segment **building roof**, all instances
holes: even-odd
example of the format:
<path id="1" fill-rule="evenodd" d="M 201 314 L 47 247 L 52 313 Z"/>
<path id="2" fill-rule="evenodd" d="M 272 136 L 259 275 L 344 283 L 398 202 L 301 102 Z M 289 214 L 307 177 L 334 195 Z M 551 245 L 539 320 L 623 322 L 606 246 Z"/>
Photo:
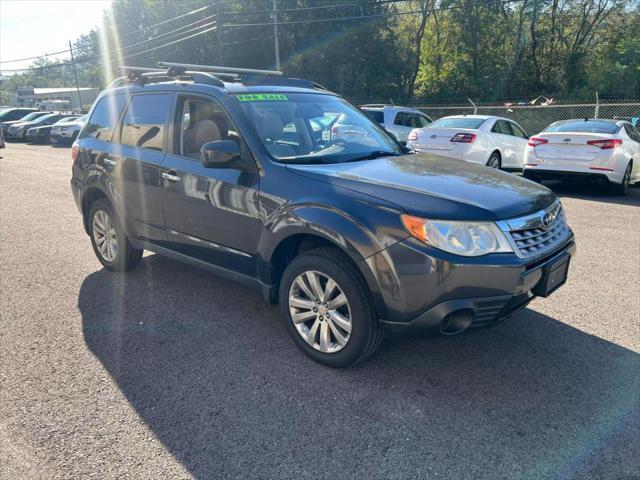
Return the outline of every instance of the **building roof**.
<path id="1" fill-rule="evenodd" d="M 63 87 L 61 88 L 34 88 L 34 95 L 48 94 L 71 93 L 78 91 L 75 87 Z M 85 87 L 80 87 L 79 89 L 80 91 L 97 90 L 97 88 Z"/>

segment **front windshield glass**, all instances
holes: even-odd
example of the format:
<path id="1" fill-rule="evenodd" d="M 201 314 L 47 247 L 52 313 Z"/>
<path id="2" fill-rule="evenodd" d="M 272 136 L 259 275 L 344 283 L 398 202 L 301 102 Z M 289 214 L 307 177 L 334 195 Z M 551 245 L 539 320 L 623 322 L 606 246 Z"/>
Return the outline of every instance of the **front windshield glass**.
<path id="1" fill-rule="evenodd" d="M 460 117 L 451 117 L 447 118 L 444 118 L 434 121 L 425 128 L 463 128 L 476 129 L 480 127 L 487 119 L 470 118 Z"/>
<path id="2" fill-rule="evenodd" d="M 321 94 L 289 93 L 283 94 L 257 93 L 255 94 L 240 94 L 236 96 L 244 111 L 252 122 L 261 140 L 273 158 L 284 163 L 337 163 L 369 159 L 387 155 L 402 155 L 401 147 L 385 132 L 362 112 L 339 97 Z"/>

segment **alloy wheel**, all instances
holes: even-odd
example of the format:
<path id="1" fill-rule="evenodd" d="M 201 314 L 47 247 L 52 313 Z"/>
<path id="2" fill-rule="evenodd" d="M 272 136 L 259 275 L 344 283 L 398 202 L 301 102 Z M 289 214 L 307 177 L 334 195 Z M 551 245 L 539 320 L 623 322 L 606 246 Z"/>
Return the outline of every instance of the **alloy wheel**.
<path id="1" fill-rule="evenodd" d="M 334 353 L 343 349 L 348 343 L 352 328 L 352 319 L 350 305 L 342 289 L 332 278 L 325 274 L 315 271 L 305 271 L 296 277 L 289 290 L 288 305 L 291 318 L 298 333 L 312 348 L 324 353 Z"/>
<path id="2" fill-rule="evenodd" d="M 93 237 L 98 251 L 105 261 L 110 262 L 115 261 L 118 250 L 118 246 L 115 228 L 113 223 L 108 213 L 103 210 L 97 210 L 94 215 L 92 225 Z"/>
<path id="3" fill-rule="evenodd" d="M 492 156 L 489 160 L 488 165 L 490 168 L 494 168 L 497 169 L 500 167 L 500 163 L 498 158 L 496 156 Z"/>

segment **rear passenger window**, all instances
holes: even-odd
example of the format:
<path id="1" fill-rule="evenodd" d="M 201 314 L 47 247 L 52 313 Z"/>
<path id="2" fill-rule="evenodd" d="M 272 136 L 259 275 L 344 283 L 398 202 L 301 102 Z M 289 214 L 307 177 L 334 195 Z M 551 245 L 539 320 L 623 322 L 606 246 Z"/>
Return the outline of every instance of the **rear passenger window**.
<path id="1" fill-rule="evenodd" d="M 503 120 L 497 120 L 492 130 L 492 132 L 508 135 L 513 135 L 513 134 L 510 123 Z"/>
<path id="2" fill-rule="evenodd" d="M 126 101 L 126 95 L 111 95 L 101 98 L 94 109 L 88 122 L 83 130 L 82 137 L 91 136 L 104 141 L 110 142 L 114 128 L 120 113 Z"/>
<path id="3" fill-rule="evenodd" d="M 162 151 L 166 127 L 167 122 L 171 105 L 171 96 L 168 94 L 146 94 L 134 96 L 129 105 L 122 122 L 120 142 L 125 145 L 153 150 Z"/>
<path id="4" fill-rule="evenodd" d="M 517 125 L 513 123 L 510 123 L 512 129 L 515 136 L 520 138 L 527 139 L 528 135 Z"/>

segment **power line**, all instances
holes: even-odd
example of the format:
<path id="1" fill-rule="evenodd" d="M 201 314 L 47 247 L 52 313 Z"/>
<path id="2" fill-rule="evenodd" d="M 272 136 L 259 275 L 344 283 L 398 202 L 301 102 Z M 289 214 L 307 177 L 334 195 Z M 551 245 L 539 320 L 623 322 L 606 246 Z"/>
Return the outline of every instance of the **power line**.
<path id="1" fill-rule="evenodd" d="M 171 42 L 145 49 L 122 57 L 118 57 L 117 60 L 119 61 L 162 48 L 179 43 L 184 41 L 204 34 L 217 29 L 214 26 L 188 36 L 180 38 Z M 79 59 L 74 62 L 69 62 L 50 65 L 39 67 L 35 67 L 19 69 L 1 69 L 0 72 L 18 72 L 36 70 L 41 70 L 51 68 L 58 68 L 88 61 L 98 59 L 98 57 L 94 56 L 92 57 L 86 57 Z M 195 30 L 203 26 L 192 29 Z M 183 34 L 188 32 L 182 32 Z"/>
<path id="2" fill-rule="evenodd" d="M 152 28 L 169 23 L 178 19 L 198 13 L 210 8 L 212 8 L 215 4 L 211 4 L 193 10 L 177 16 L 142 28 L 141 31 L 145 31 Z M 136 31 L 126 32 L 128 33 L 119 34 L 120 38 L 124 38 L 140 32 Z"/>
<path id="3" fill-rule="evenodd" d="M 414 10 L 402 12 L 387 12 L 376 14 L 320 19 L 297 20 L 276 22 L 277 25 L 297 24 L 306 23 L 314 23 L 334 21 L 342 21 L 363 19 L 387 17 L 417 14 L 421 14 L 458 9 L 487 6 L 510 4 L 525 1 L 523 0 L 505 0 L 501 2 L 484 2 L 467 5 L 452 5 L 448 7 L 443 7 L 421 10 Z M 226 24 L 221 26 L 225 27 L 268 26 L 273 26 L 274 21 L 266 22 Z"/>
<path id="4" fill-rule="evenodd" d="M 56 55 L 62 53 L 69 52 L 69 49 L 59 51 L 50 53 L 38 56 L 23 58 L 19 59 L 7 60 L 0 61 L 0 64 L 5 63 L 11 63 L 29 60 L 31 60 L 43 58 L 50 56 Z"/>

